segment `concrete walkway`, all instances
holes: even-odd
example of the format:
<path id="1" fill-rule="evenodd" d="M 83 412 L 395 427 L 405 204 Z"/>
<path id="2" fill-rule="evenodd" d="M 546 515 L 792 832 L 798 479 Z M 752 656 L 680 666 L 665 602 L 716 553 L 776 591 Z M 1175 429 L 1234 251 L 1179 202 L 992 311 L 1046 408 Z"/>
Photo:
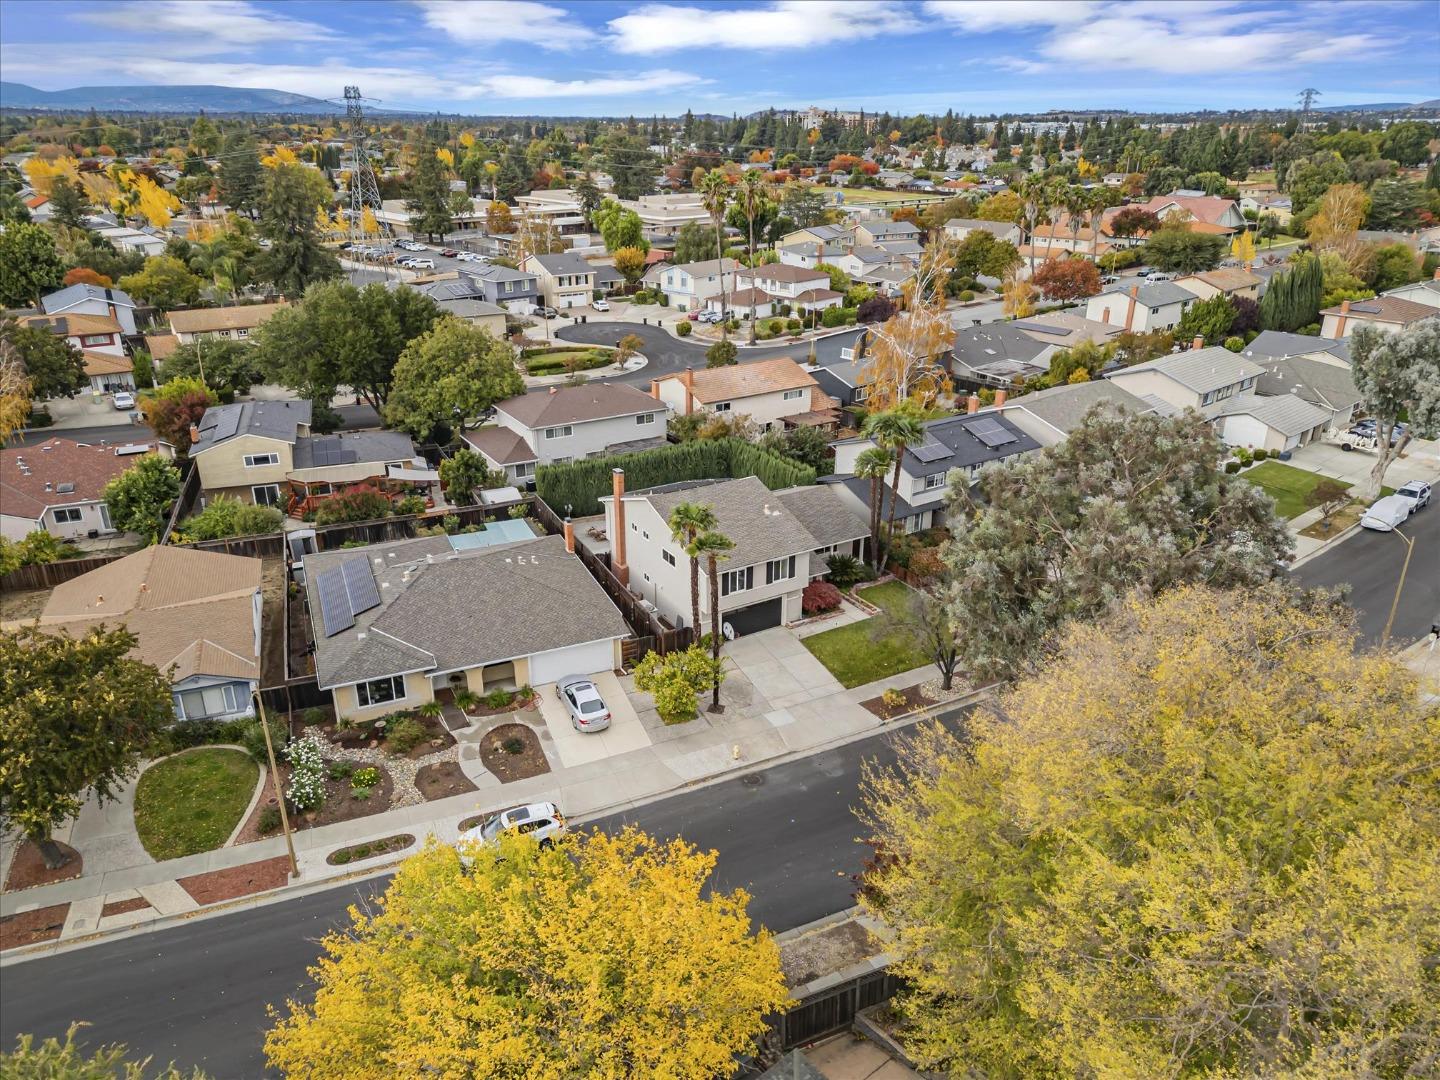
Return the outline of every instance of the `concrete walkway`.
<path id="1" fill-rule="evenodd" d="M 635 747 L 638 739 L 617 741 L 618 752 L 567 767 L 539 710 L 483 718 L 456 732 L 461 768 L 480 790 L 294 833 L 301 882 L 308 884 L 375 870 L 404 856 L 393 853 L 331 867 L 326 856 L 341 848 L 402 833 L 454 842 L 461 821 L 477 814 L 528 802 L 553 801 L 574 821 L 622 809 L 715 777 L 845 742 L 888 724 L 859 705 L 891 688 L 904 688 L 935 679 L 935 668 L 927 666 L 847 690 L 806 650 L 795 630 L 776 627 L 727 644 L 721 714 L 703 711 L 689 723 L 668 726 L 659 719 L 649 695 L 636 691 L 631 676 L 617 676 L 615 692 L 624 696 L 651 744 Z M 0 895 L 0 916 L 67 902 L 73 905 L 60 941 L 129 927 L 195 907 L 176 879 L 284 856 L 287 848 L 281 836 L 161 862 L 150 859 L 134 839 L 131 798 L 86 809 L 67 838 L 85 857 L 85 874 L 72 880 Z M 504 785 L 479 762 L 478 741 L 497 724 L 522 721 L 538 733 L 551 771 Z M 103 905 L 145 897 L 151 908 L 100 917 Z"/>

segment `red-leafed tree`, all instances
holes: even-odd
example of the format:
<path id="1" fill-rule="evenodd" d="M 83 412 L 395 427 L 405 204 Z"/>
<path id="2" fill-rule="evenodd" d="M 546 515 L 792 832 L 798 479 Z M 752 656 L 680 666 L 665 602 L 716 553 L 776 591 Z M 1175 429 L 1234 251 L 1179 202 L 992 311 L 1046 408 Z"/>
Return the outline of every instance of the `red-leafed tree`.
<path id="1" fill-rule="evenodd" d="M 861 165 L 861 160 L 858 156 L 851 154 L 838 154 L 829 161 L 828 168 L 830 172 L 852 172 Z"/>
<path id="2" fill-rule="evenodd" d="M 1101 286 L 1099 271 L 1092 262 L 1082 259 L 1051 259 L 1042 264 L 1032 276 L 1031 280 L 1048 298 L 1056 300 L 1074 300 L 1098 294 Z"/>
<path id="3" fill-rule="evenodd" d="M 113 286 L 113 279 L 90 268 L 81 266 L 68 270 L 62 279 L 63 286 L 70 286 L 76 284 L 89 284 L 107 288 Z"/>
<path id="4" fill-rule="evenodd" d="M 1113 235 L 1121 237 L 1132 237 L 1137 235 L 1153 233 L 1160 228 L 1161 222 L 1156 214 L 1133 205 L 1122 210 L 1113 217 L 1110 223 L 1110 230 Z"/>

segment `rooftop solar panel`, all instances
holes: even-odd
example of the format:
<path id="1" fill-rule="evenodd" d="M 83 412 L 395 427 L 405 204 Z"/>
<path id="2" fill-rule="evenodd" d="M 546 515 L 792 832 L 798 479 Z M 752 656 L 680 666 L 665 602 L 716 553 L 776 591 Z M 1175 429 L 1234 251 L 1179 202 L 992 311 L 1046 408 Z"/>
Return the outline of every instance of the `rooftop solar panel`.
<path id="1" fill-rule="evenodd" d="M 341 568 L 337 567 L 320 572 L 316 578 L 316 587 L 320 602 L 322 620 L 326 637 L 330 637 L 355 625 L 345 581 Z"/>
<path id="2" fill-rule="evenodd" d="M 352 616 L 371 609 L 381 603 L 380 595 L 366 558 L 359 557 L 344 561 L 340 567 L 348 597 L 348 608 Z"/>
<path id="3" fill-rule="evenodd" d="M 938 442 L 927 442 L 910 449 L 917 459 L 924 463 L 932 463 L 954 455 L 951 449 Z"/>
<path id="4" fill-rule="evenodd" d="M 1007 429 L 996 420 L 992 418 L 983 418 L 968 426 L 971 433 L 987 447 L 993 448 L 1017 441 L 1017 436 Z"/>

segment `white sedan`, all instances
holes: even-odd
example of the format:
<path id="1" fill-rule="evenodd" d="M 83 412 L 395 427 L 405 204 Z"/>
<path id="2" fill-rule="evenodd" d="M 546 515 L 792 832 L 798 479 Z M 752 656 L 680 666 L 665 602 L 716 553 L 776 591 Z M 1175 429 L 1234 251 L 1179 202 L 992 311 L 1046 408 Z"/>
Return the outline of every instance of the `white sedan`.
<path id="1" fill-rule="evenodd" d="M 592 306 L 593 310 L 601 312 L 608 312 L 610 308 L 609 302 L 603 299 L 593 301 Z"/>

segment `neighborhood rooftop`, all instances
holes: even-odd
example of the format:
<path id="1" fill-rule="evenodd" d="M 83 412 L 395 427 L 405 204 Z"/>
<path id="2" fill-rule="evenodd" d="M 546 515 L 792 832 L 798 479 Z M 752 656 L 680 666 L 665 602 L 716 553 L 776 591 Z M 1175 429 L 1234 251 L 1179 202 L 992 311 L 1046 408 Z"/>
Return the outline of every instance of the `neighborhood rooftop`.
<path id="1" fill-rule="evenodd" d="M 591 421 L 617 416 L 663 411 L 664 405 L 644 392 L 625 384 L 592 382 L 577 386 L 565 386 L 535 390 L 497 403 L 495 407 L 530 428 Z"/>
<path id="2" fill-rule="evenodd" d="M 1123 369 L 1125 373 L 1152 371 L 1162 373 L 1194 392 L 1204 394 L 1249 379 L 1257 378 L 1265 372 L 1258 363 L 1231 352 L 1222 346 L 1211 346 L 1167 356 Z"/>
<path id="3" fill-rule="evenodd" d="M 214 446 L 242 435 L 252 435 L 292 443 L 296 440 L 298 426 L 310 424 L 313 404 L 307 400 L 280 400 L 276 401 L 253 401 L 213 407 L 206 410 L 199 425 L 200 437 L 191 447 L 191 456 L 210 449 Z"/>

